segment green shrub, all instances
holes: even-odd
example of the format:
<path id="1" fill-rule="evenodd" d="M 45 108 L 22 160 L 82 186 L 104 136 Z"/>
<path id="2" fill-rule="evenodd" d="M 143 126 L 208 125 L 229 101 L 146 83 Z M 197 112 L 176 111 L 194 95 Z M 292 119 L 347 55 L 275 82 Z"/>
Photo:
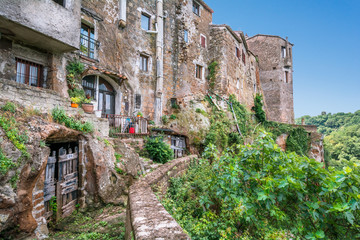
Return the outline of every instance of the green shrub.
<path id="1" fill-rule="evenodd" d="M 82 123 L 82 122 L 66 115 L 65 110 L 57 107 L 52 110 L 52 116 L 54 121 L 60 124 L 65 124 L 66 127 L 76 130 L 81 131 L 85 133 L 89 133 L 93 132 L 94 128 L 93 124 L 89 122 Z"/>
<path id="2" fill-rule="evenodd" d="M 300 155 L 307 156 L 308 156 L 308 152 L 310 147 L 310 137 L 309 137 L 307 132 L 302 128 L 293 128 L 289 133 L 289 135 L 286 141 L 286 150 L 289 152 L 294 152 Z"/>
<path id="3" fill-rule="evenodd" d="M 252 145 L 241 145 L 228 149 L 220 156 L 214 153 L 214 148 L 208 148 L 204 156 L 210 156 L 214 158 L 212 166 L 208 161 L 201 161 L 195 172 L 190 169 L 185 176 L 173 180 L 167 196 L 163 201 L 163 205 L 190 235 L 191 239 L 314 239 L 358 239 L 360 235 L 359 227 L 360 223 L 360 191 L 358 187 L 360 182 L 360 167 L 356 165 L 344 167 L 341 171 L 333 168 L 324 169 L 322 163 L 291 153 L 283 153 L 271 137 L 265 134 L 261 134 Z"/>
<path id="4" fill-rule="evenodd" d="M 262 95 L 257 93 L 254 99 L 254 107 L 253 105 L 252 110 L 255 112 L 255 116 L 259 123 L 260 122 L 265 122 L 266 118 L 265 111 L 263 109 L 263 100 Z"/>
<path id="5" fill-rule="evenodd" d="M 146 144 L 145 145 L 145 149 L 149 155 L 150 158 L 155 162 L 161 163 L 165 163 L 173 158 L 173 152 L 170 147 L 170 146 L 166 144 L 163 140 L 163 137 L 154 137 L 152 138 L 147 138 Z"/>
<path id="6" fill-rule="evenodd" d="M 16 166 L 16 164 L 10 159 L 6 157 L 1 148 L 0 149 L 0 173 L 1 175 L 5 175 L 8 171 Z"/>
<path id="7" fill-rule="evenodd" d="M 219 63 L 215 61 L 212 61 L 208 66 L 209 73 L 207 77 L 207 78 L 209 82 L 209 86 L 211 90 L 212 89 L 213 90 L 215 86 L 216 82 L 217 73 L 219 68 Z"/>
<path id="8" fill-rule="evenodd" d="M 163 124 L 167 124 L 169 121 L 169 117 L 167 115 L 163 115 L 162 118 L 162 120 Z"/>
<path id="9" fill-rule="evenodd" d="M 171 114 L 170 118 L 171 120 L 175 120 L 176 119 L 176 115 L 175 114 Z"/>
<path id="10" fill-rule="evenodd" d="M 7 103 L 3 106 L 2 107 L 1 109 L 4 111 L 8 111 L 9 112 L 14 113 L 16 112 L 16 108 L 17 108 L 15 104 L 11 102 L 5 102 Z"/>

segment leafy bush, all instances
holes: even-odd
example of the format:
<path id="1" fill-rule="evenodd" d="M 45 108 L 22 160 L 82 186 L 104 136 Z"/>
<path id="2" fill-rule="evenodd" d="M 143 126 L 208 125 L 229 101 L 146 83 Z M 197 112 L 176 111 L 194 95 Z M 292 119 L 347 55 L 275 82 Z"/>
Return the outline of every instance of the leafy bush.
<path id="1" fill-rule="evenodd" d="M 8 171 L 16 166 L 16 164 L 10 159 L 6 157 L 1 148 L 0 149 L 0 174 L 5 175 Z"/>
<path id="2" fill-rule="evenodd" d="M 162 120 L 163 124 L 167 124 L 169 121 L 169 117 L 167 115 L 163 115 L 162 118 Z"/>
<path id="3" fill-rule="evenodd" d="M 215 61 L 212 61 L 209 65 L 209 67 L 208 65 L 209 74 L 207 78 L 209 82 L 210 89 L 214 89 L 216 82 L 217 73 L 219 68 L 219 63 Z"/>
<path id="4" fill-rule="evenodd" d="M 254 107 L 253 105 L 252 109 L 255 113 L 255 116 L 259 123 L 260 122 L 265 122 L 266 118 L 265 111 L 263 109 L 263 100 L 262 95 L 257 93 L 254 99 Z"/>
<path id="5" fill-rule="evenodd" d="M 87 133 L 93 132 L 94 128 L 93 124 L 89 122 L 82 123 L 82 122 L 66 115 L 65 110 L 57 107 L 52 110 L 52 116 L 54 121 L 60 124 L 65 124 L 65 126 L 69 128 Z"/>
<path id="6" fill-rule="evenodd" d="M 7 103 L 3 106 L 2 107 L 1 109 L 4 111 L 9 111 L 7 112 L 15 113 L 16 111 L 16 105 L 14 103 L 10 102 L 5 102 Z"/>
<path id="7" fill-rule="evenodd" d="M 175 114 L 171 114 L 170 117 L 171 120 L 175 120 L 176 119 L 176 115 Z"/>
<path id="8" fill-rule="evenodd" d="M 155 162 L 161 163 L 165 163 L 173 158 L 173 152 L 170 147 L 170 146 L 166 144 L 163 140 L 163 137 L 155 137 L 153 138 L 147 138 L 146 144 L 145 145 L 145 149 L 149 155 L 150 158 Z"/>
<path id="9" fill-rule="evenodd" d="M 190 235 L 192 239 L 323 239 L 356 239 L 360 237 L 360 182 L 360 167 L 356 165 L 344 167 L 342 170 L 324 169 L 322 164 L 308 158 L 299 156 L 293 153 L 288 154 L 281 151 L 270 136 L 263 134 L 251 145 L 239 145 L 224 152 L 221 156 L 217 157 L 216 148 L 209 147 L 205 156 L 213 156 L 214 160 L 212 165 L 203 160 L 194 172 L 191 168 L 185 176 L 173 180 L 167 196 L 163 201 L 166 208 Z"/>
<path id="10" fill-rule="evenodd" d="M 309 137 L 307 132 L 302 128 L 293 128 L 289 133 L 289 135 L 286 141 L 286 150 L 290 152 L 294 152 L 300 155 L 307 156 L 308 156 L 308 152 L 310 147 L 310 137 Z"/>

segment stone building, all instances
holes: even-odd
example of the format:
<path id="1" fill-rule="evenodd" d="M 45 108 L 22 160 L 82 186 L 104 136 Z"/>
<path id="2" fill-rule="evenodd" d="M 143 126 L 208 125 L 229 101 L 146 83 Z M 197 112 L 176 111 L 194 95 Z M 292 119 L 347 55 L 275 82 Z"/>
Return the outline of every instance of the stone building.
<path id="1" fill-rule="evenodd" d="M 264 94 L 264 98 L 267 108 L 265 109 L 268 120 L 294 124 L 293 89 L 293 79 L 292 50 L 293 44 L 286 39 L 284 39 L 278 36 L 266 35 L 259 34 L 247 39 L 247 42 L 251 51 L 259 58 L 260 80 Z"/>

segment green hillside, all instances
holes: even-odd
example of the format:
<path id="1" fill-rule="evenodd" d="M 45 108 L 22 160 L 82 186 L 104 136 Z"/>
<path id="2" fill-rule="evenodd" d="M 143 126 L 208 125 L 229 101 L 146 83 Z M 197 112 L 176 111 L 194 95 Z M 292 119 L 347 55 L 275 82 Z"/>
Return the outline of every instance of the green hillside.
<path id="1" fill-rule="evenodd" d="M 325 149 L 325 160 L 329 166 L 333 166 L 339 168 L 349 164 L 360 164 L 360 109 L 354 113 L 348 113 L 324 114 L 312 117 L 306 116 L 296 119 L 296 124 L 301 124 L 301 119 L 304 118 L 305 124 L 318 126 L 318 131 L 325 135 L 324 141 Z"/>

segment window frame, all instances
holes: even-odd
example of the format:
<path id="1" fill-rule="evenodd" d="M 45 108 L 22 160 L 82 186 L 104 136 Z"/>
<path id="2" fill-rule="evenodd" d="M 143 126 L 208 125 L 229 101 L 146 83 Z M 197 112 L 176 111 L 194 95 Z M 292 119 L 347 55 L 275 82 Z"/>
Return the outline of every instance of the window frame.
<path id="1" fill-rule="evenodd" d="M 140 54 L 140 70 L 144 72 L 149 72 L 149 56 L 148 56 L 144 54 Z M 144 60 L 147 60 L 145 61 L 146 63 L 144 66 Z"/>
<path id="2" fill-rule="evenodd" d="M 85 23 L 81 22 L 80 35 L 80 54 L 86 57 L 93 59 L 95 59 L 96 49 L 98 45 L 98 42 L 95 37 L 95 28 Z M 83 30 L 88 33 L 86 35 L 82 33 L 82 29 Z M 86 51 L 82 50 L 82 47 L 86 48 Z M 88 43 L 87 44 L 87 45 L 84 44 Z M 93 39 L 92 37 L 93 35 Z"/>
<path id="3" fill-rule="evenodd" d="M 197 2 L 193 0 L 192 7 L 192 9 L 193 13 L 197 15 L 198 16 L 200 16 L 200 4 Z"/>
<path id="4" fill-rule="evenodd" d="M 43 65 L 16 57 L 15 59 L 16 61 L 16 77 L 15 81 L 19 83 L 34 87 L 43 87 L 43 69 L 44 69 Z M 36 81 L 36 86 L 31 84 L 31 72 L 32 72 L 30 67 L 35 67 L 37 70 Z M 20 64 L 24 64 L 25 66 L 25 72 L 23 75 L 22 71 L 18 72 L 18 65 Z M 20 78 L 17 78 L 22 75 L 24 78 L 24 83 L 21 82 Z"/>
<path id="5" fill-rule="evenodd" d="M 84 90 L 86 96 L 86 92 L 87 90 L 91 92 L 91 96 L 93 100 L 94 100 L 98 99 L 96 98 L 97 82 L 97 76 L 95 75 L 90 75 L 83 77 L 81 83 Z M 83 84 L 83 81 L 85 81 L 88 79 L 84 79 L 87 77 L 93 77 L 94 79 L 93 88 L 87 86 Z"/>
<path id="6" fill-rule="evenodd" d="M 52 1 L 59 5 L 63 7 L 66 7 L 66 0 L 55 0 Z M 62 3 L 59 2 L 61 1 Z"/>
<path id="7" fill-rule="evenodd" d="M 201 47 L 206 48 L 207 46 L 207 39 L 205 35 L 201 34 L 200 35 L 200 43 Z M 203 38 L 204 40 L 204 45 L 203 42 Z"/>
<path id="8" fill-rule="evenodd" d="M 196 64 L 195 69 L 195 78 L 200 79 L 202 79 L 203 73 L 203 66 L 202 66 L 198 64 Z"/>
<path id="9" fill-rule="evenodd" d="M 281 47 L 281 54 L 282 58 L 286 58 L 287 56 L 287 54 L 286 47 L 282 46 Z"/>
<path id="10" fill-rule="evenodd" d="M 141 94 L 135 94 L 134 99 L 135 97 L 134 102 L 134 108 L 137 110 L 141 109 Z"/>
<path id="11" fill-rule="evenodd" d="M 285 71 L 285 83 L 289 83 L 289 72 L 287 71 Z"/>
<path id="12" fill-rule="evenodd" d="M 189 43 L 189 33 L 187 29 L 184 29 L 184 41 L 185 43 Z"/>
<path id="13" fill-rule="evenodd" d="M 245 66 L 246 64 L 246 58 L 244 50 L 242 50 L 242 61 Z"/>
<path id="14" fill-rule="evenodd" d="M 151 29 L 151 16 L 148 14 L 144 12 L 142 12 L 141 15 L 141 21 L 140 19 L 141 25 L 141 29 L 145 30 L 146 31 L 150 31 Z M 147 29 L 144 29 L 143 26 L 143 17 L 146 17 L 148 21 L 147 24 Z"/>
<path id="15" fill-rule="evenodd" d="M 235 53 L 237 58 L 240 59 L 241 55 L 241 54 L 240 50 L 237 46 L 235 50 L 236 52 Z"/>

